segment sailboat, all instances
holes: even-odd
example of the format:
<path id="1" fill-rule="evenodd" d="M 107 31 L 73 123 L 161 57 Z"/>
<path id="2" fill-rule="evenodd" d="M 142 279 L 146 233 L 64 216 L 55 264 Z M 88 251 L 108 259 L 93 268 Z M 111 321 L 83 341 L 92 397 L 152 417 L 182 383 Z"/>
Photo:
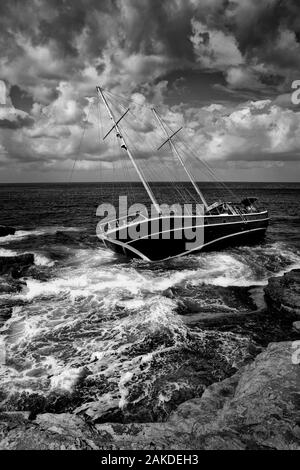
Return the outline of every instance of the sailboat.
<path id="1" fill-rule="evenodd" d="M 258 201 L 256 197 L 248 196 L 237 202 L 222 199 L 209 203 L 192 175 L 193 171 L 188 167 L 181 149 L 176 140 L 182 128 L 173 131 L 163 119 L 155 107 L 151 107 L 151 113 L 158 127 L 164 134 L 164 140 L 155 151 L 158 152 L 167 144 L 184 173 L 192 191 L 188 192 L 190 199 L 185 194 L 185 203 L 188 208 L 189 212 L 180 210 L 181 205 L 174 205 L 175 209 L 169 213 L 162 211 L 161 206 L 150 182 L 146 178 L 139 162 L 131 148 L 123 123 L 128 116 L 130 109 L 124 107 L 122 115 L 117 115 L 113 108 L 109 92 L 97 85 L 96 89 L 99 102 L 105 109 L 112 124 L 111 129 L 105 134 L 104 139 L 113 132 L 120 150 L 129 160 L 143 186 L 153 210 L 149 212 L 130 214 L 119 214 L 114 218 L 99 223 L 97 230 L 98 236 L 106 247 L 119 254 L 132 258 L 138 258 L 148 262 L 166 260 L 204 251 L 222 249 L 228 246 L 251 243 L 255 243 L 264 237 L 269 221 L 268 211 L 258 207 Z M 205 161 L 204 164 L 214 176 L 211 169 Z M 190 234 L 199 234 L 192 240 Z"/>

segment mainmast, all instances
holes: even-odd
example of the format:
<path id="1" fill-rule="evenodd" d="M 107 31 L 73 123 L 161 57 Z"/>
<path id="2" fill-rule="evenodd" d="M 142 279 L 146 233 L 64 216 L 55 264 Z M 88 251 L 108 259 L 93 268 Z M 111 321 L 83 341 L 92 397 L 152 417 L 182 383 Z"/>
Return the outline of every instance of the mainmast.
<path id="1" fill-rule="evenodd" d="M 96 88 L 98 95 L 102 100 L 106 108 L 111 119 L 114 123 L 113 129 L 115 129 L 117 139 L 120 139 L 121 144 L 121 148 L 125 150 L 135 169 L 145 189 L 157 212 L 160 214 L 161 212 L 159 205 L 149 185 L 145 179 L 141 171 L 136 163 L 134 158 L 125 141 L 118 124 L 122 118 L 127 112 L 123 114 L 123 116 L 117 121 L 114 116 L 100 86 L 97 86 Z M 109 131 L 106 136 L 111 132 Z"/>
<path id="2" fill-rule="evenodd" d="M 155 109 L 156 108 L 152 108 L 153 113 L 156 119 L 162 128 L 166 135 L 167 139 L 164 143 L 168 142 L 169 141 L 174 154 L 176 155 L 178 159 L 185 171 L 187 175 L 195 190 L 199 196 L 206 210 L 208 209 L 208 205 L 201 191 L 198 187 L 180 155 L 173 141 L 172 142 L 172 137 L 179 132 L 180 129 L 170 136 L 162 120 Z"/>

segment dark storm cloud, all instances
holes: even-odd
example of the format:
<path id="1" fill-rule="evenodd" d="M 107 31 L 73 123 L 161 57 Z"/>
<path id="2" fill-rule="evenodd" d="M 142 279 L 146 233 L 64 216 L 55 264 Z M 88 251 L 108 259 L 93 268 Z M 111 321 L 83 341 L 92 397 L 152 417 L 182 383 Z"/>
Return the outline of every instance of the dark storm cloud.
<path id="1" fill-rule="evenodd" d="M 200 139 L 197 146 L 207 150 L 207 154 L 233 160 L 247 158 L 240 148 L 252 149 L 252 141 L 260 143 L 263 152 L 256 146 L 249 159 L 259 159 L 286 158 L 294 159 L 298 149 L 297 130 L 300 126 L 299 116 L 287 102 L 292 79 L 299 79 L 300 55 L 300 3 L 294 0 L 87 0 L 0 0 L 0 76 L 10 90 L 12 110 L 9 116 L 0 116 L 0 143 L 10 157 L 25 162 L 43 160 L 46 164 L 64 157 L 70 158 L 74 156 L 82 127 L 86 103 L 85 97 L 90 96 L 98 82 L 112 91 L 128 94 L 139 92 L 147 99 L 159 104 L 186 105 L 181 118 L 195 133 L 194 139 Z M 85 151 L 86 160 L 97 159 L 97 149 L 94 134 Z M 251 101 L 266 100 L 274 101 L 265 109 L 259 105 L 255 113 Z M 211 103 L 218 103 L 221 107 L 208 112 L 203 109 Z M 283 121 L 277 133 L 273 131 L 273 120 Z M 234 107 L 246 102 L 244 109 L 234 113 Z M 103 159 L 111 157 L 101 148 Z M 191 108 L 199 106 L 198 116 Z M 22 108 L 26 113 L 19 112 L 15 108 Z M 201 130 L 202 137 L 197 137 L 197 131 Z M 282 141 L 277 143 L 279 132 Z"/>
<path id="2" fill-rule="evenodd" d="M 12 120 L 8 119 L 1 119 L 0 117 L 0 128 L 9 129 L 19 129 L 23 127 L 28 127 L 32 125 L 33 125 L 34 121 L 31 117 L 28 116 L 24 117 L 20 116 L 15 116 L 17 117 Z"/>
<path id="3" fill-rule="evenodd" d="M 197 60 L 197 51 L 191 40 L 193 35 L 192 20 L 201 23 L 204 31 L 199 33 L 199 37 L 202 42 L 199 54 L 211 45 L 216 30 L 222 32 L 234 40 L 246 67 L 251 63 L 269 64 L 271 69 L 261 72 L 262 83 L 266 84 L 269 75 L 274 77 L 274 85 L 280 84 L 280 77 L 287 69 L 291 70 L 299 66 L 300 58 L 296 51 L 292 50 L 292 38 L 282 36 L 283 31 L 289 31 L 294 34 L 296 43 L 300 33 L 300 7 L 296 1 L 267 0 L 263 2 L 258 0 L 227 1 L 215 0 L 180 0 L 164 1 L 142 0 L 72 0 L 34 0 L 26 2 L 19 0 L 2 0 L 0 7 L 0 42 L 3 47 L 2 54 L 12 61 L 11 68 L 14 68 L 14 58 L 22 55 L 22 40 L 29 41 L 33 48 L 40 46 L 48 47 L 52 55 L 42 57 L 41 61 L 58 60 L 57 67 L 40 67 L 32 81 L 41 78 L 50 82 L 45 85 L 54 88 L 56 81 L 73 76 L 84 69 L 86 59 L 92 61 L 98 59 L 97 69 L 100 73 L 108 64 L 100 62 L 107 44 L 113 43 L 111 54 L 116 56 L 122 51 L 128 54 L 140 54 L 145 57 L 156 54 L 171 59 L 169 71 L 182 67 L 202 68 L 201 61 Z M 213 58 L 219 53 L 216 49 L 211 49 L 211 68 L 214 68 Z M 31 82 L 26 75 L 25 85 Z M 214 69 L 218 71 L 218 60 Z M 5 65 L 9 70 L 9 62 Z"/>

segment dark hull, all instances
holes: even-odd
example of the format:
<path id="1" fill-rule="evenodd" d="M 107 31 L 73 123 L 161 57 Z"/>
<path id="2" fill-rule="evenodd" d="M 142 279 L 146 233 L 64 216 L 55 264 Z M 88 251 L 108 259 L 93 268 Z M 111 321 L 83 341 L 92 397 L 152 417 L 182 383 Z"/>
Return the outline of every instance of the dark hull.
<path id="1" fill-rule="evenodd" d="M 196 218 L 192 227 L 202 227 L 202 239 L 198 241 L 196 237 L 195 240 L 187 239 L 184 235 L 180 238 L 176 238 L 175 232 L 172 228 L 168 231 L 161 231 L 156 239 L 151 238 L 151 231 L 149 230 L 150 235 L 142 238 L 122 240 L 117 237 L 113 238 L 108 236 L 103 240 L 106 246 L 117 253 L 133 258 L 140 258 L 149 261 L 157 261 L 174 257 L 182 256 L 192 253 L 202 251 L 216 250 L 231 246 L 256 243 L 264 237 L 269 221 L 267 212 L 263 212 L 258 214 L 248 214 L 244 220 L 237 216 L 209 217 L 202 218 L 202 226 Z"/>

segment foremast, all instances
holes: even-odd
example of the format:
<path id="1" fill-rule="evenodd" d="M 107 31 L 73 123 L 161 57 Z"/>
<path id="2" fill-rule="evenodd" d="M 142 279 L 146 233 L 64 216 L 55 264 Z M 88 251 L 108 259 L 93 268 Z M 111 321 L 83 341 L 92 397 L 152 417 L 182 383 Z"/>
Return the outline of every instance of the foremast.
<path id="1" fill-rule="evenodd" d="M 121 148 L 125 150 L 137 173 L 151 201 L 157 212 L 160 214 L 161 212 L 159 205 L 149 185 L 145 179 L 140 169 L 135 161 L 135 159 L 128 146 L 123 136 L 120 128 L 119 123 L 122 118 L 117 121 L 115 118 L 113 113 L 104 95 L 103 91 L 99 85 L 96 88 L 98 95 L 102 100 L 105 106 L 110 117 L 114 124 L 113 129 L 115 130 L 117 139 L 119 139 L 121 143 Z M 105 135 L 107 136 L 110 131 Z M 124 113 L 123 117 L 127 113 Z"/>

